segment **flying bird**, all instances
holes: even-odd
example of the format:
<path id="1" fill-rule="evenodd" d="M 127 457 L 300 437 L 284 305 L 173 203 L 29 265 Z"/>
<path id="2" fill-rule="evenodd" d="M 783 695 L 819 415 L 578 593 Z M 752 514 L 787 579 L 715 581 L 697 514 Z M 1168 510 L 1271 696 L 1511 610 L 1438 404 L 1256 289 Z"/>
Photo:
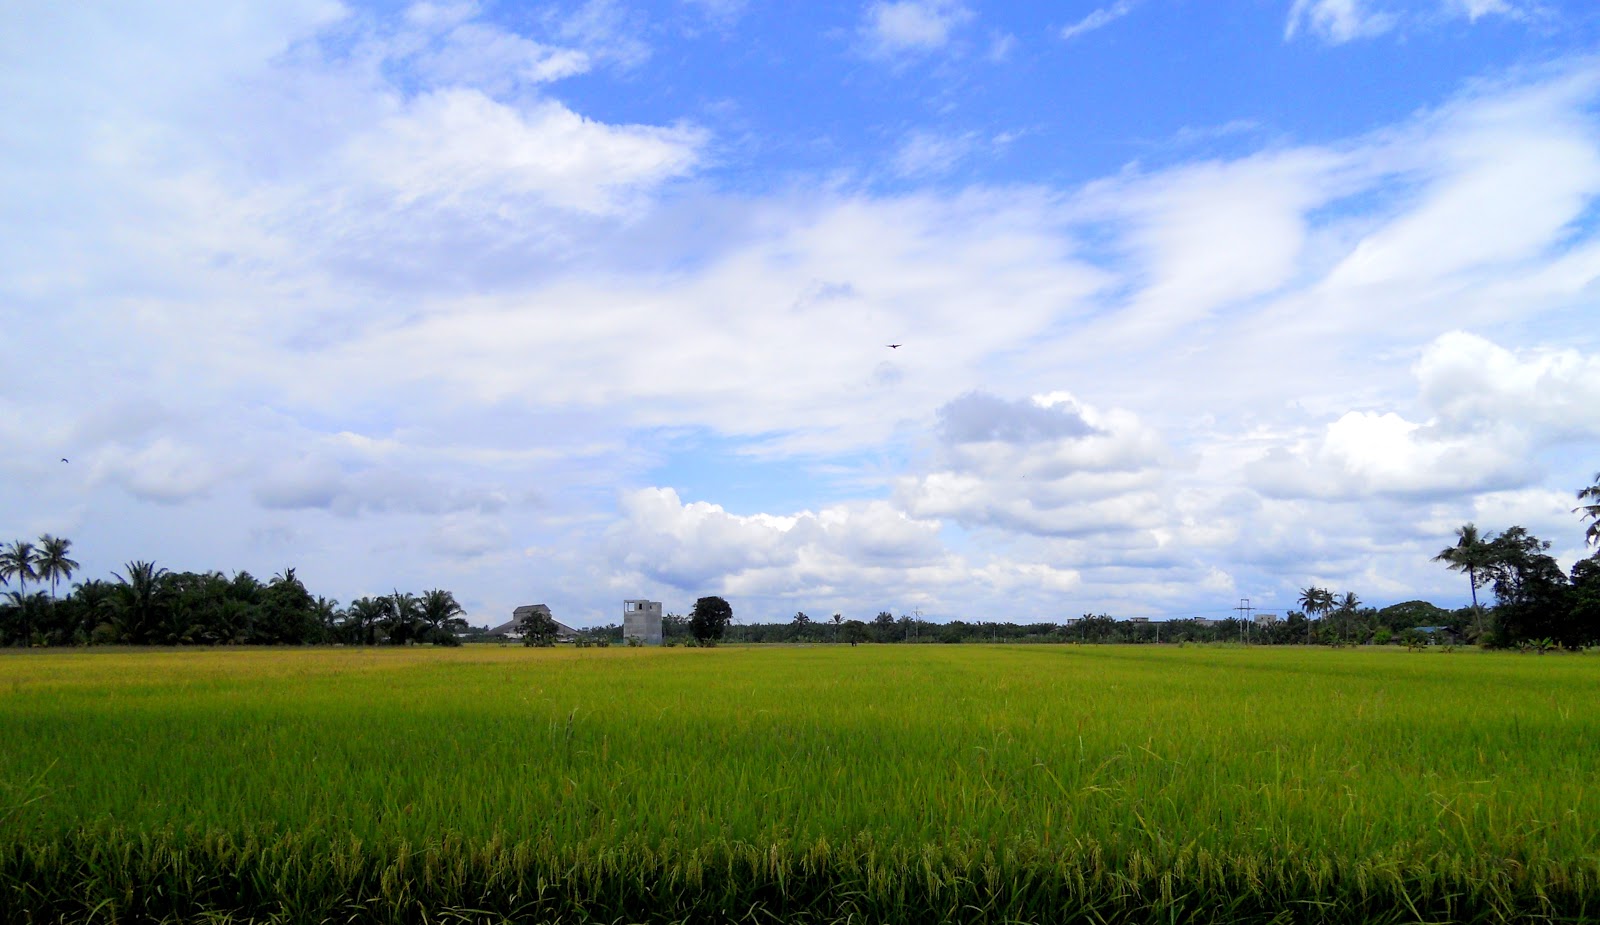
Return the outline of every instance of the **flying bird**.
<path id="1" fill-rule="evenodd" d="M 897 349 L 902 345 L 897 343 L 895 344 L 891 344 L 885 345 L 891 349 Z"/>
<path id="2" fill-rule="evenodd" d="M 68 459 L 63 457 L 62 459 L 61 457 L 61 462 L 66 463 L 70 462 L 69 461 Z"/>

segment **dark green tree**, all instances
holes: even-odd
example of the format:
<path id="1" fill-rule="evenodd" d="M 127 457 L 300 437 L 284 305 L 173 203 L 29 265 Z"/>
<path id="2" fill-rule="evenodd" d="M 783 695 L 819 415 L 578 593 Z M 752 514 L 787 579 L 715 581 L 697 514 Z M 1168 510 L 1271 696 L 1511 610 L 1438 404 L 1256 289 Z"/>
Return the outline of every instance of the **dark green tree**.
<path id="1" fill-rule="evenodd" d="M 387 615 L 389 609 L 385 598 L 362 597 L 352 601 L 346 610 L 343 626 L 350 637 L 348 641 L 360 644 L 372 645 L 376 643 L 377 632 Z"/>
<path id="2" fill-rule="evenodd" d="M 258 644 L 276 645 L 280 644 L 299 645 L 310 641 L 322 622 L 318 617 L 314 598 L 299 579 L 293 568 L 286 568 L 269 582 L 262 593 L 258 617 L 251 640 Z"/>
<path id="3" fill-rule="evenodd" d="M 1298 602 L 1301 608 L 1308 617 L 1306 643 L 1311 643 L 1311 620 L 1329 612 L 1333 609 L 1334 601 L 1332 593 L 1326 589 L 1312 586 L 1302 589 Z"/>
<path id="4" fill-rule="evenodd" d="M 426 628 L 426 640 L 438 644 L 452 644 L 456 642 L 455 631 L 467 626 L 463 616 L 465 612 L 450 591 L 435 588 L 424 593 L 420 600 L 420 617 Z"/>
<path id="5" fill-rule="evenodd" d="M 557 638 L 558 628 L 552 616 L 541 609 L 536 608 L 528 613 L 519 621 L 518 627 L 524 646 L 550 647 L 554 646 Z"/>
<path id="6" fill-rule="evenodd" d="M 16 540 L 0 550 L 0 581 L 8 585 L 15 578 L 19 587 L 14 602 L 20 632 L 19 636 L 22 646 L 30 645 L 32 632 L 31 608 L 27 606 L 26 583 L 38 579 L 37 566 L 37 550 L 32 543 L 22 540 Z"/>
<path id="7" fill-rule="evenodd" d="M 1456 529 L 1457 543 L 1442 550 L 1431 561 L 1445 563 L 1450 570 L 1464 573 L 1468 575 L 1474 616 L 1472 636 L 1477 637 L 1485 631 L 1484 616 L 1476 595 L 1476 590 L 1484 583 L 1486 576 L 1485 570 L 1493 553 L 1491 547 L 1494 536 L 1481 534 L 1475 524 L 1470 522 Z"/>
<path id="8" fill-rule="evenodd" d="M 58 582 L 71 579 L 71 575 L 79 568 L 79 563 L 68 556 L 72 541 L 46 534 L 40 537 L 38 550 L 35 554 L 35 561 L 38 579 L 50 582 L 52 607 L 57 596 Z"/>
<path id="9" fill-rule="evenodd" d="M 1574 513 L 1582 513 L 1590 522 L 1586 532 L 1586 541 L 1591 544 L 1600 545 L 1600 472 L 1597 472 L 1591 485 L 1578 491 L 1577 496 L 1580 502 L 1587 502 L 1574 509 Z"/>
<path id="10" fill-rule="evenodd" d="M 385 597 L 385 613 L 381 623 L 390 643 L 400 645 L 412 643 L 419 634 L 421 625 L 420 604 L 415 595 L 396 590 L 390 595 Z"/>
<path id="11" fill-rule="evenodd" d="M 689 618 L 690 631 L 700 645 L 713 644 L 724 636 L 733 616 L 731 605 L 724 599 L 718 596 L 708 596 L 697 599 Z"/>
<path id="12" fill-rule="evenodd" d="M 880 611 L 873 620 L 872 624 L 877 641 L 882 642 L 890 642 L 898 637 L 895 617 L 888 611 Z"/>
<path id="13" fill-rule="evenodd" d="M 1574 564 L 1570 574 L 1569 601 L 1569 619 L 1572 625 L 1572 634 L 1581 644 L 1588 645 L 1600 642 L 1600 551 Z"/>
<path id="14" fill-rule="evenodd" d="M 65 608 L 71 612 L 71 637 L 66 640 L 76 644 L 94 643 L 98 631 L 104 626 L 109 633 L 115 605 L 115 586 L 102 580 L 92 579 L 78 584 L 65 601 Z"/>
<path id="15" fill-rule="evenodd" d="M 164 568 L 157 568 L 152 562 L 137 560 L 125 564 L 125 574 L 112 573 L 119 583 L 115 588 L 113 619 L 116 641 L 131 644 L 146 644 L 152 642 L 157 629 L 164 623 L 167 616 L 167 592 L 165 580 L 169 572 Z"/>
<path id="16" fill-rule="evenodd" d="M 1491 542 L 1492 557 L 1485 570 L 1496 596 L 1494 644 L 1508 646 L 1532 640 L 1551 639 L 1565 645 L 1579 645 L 1581 640 L 1570 622 L 1567 578 L 1554 559 L 1546 553 L 1551 543 L 1539 539 L 1520 526 L 1513 526 Z"/>

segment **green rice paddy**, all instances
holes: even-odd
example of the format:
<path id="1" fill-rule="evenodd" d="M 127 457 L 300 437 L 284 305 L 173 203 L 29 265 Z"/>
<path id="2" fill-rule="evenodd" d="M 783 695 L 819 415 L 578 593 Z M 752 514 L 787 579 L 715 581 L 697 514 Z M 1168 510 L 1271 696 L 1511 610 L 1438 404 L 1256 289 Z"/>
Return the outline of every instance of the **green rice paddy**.
<path id="1" fill-rule="evenodd" d="M 900 646 L 807 648 L 130 651 L 0 655 L 0 921 L 456 922 L 567 921 L 959 922 L 1600 921 L 1600 657 L 1141 646 Z"/>

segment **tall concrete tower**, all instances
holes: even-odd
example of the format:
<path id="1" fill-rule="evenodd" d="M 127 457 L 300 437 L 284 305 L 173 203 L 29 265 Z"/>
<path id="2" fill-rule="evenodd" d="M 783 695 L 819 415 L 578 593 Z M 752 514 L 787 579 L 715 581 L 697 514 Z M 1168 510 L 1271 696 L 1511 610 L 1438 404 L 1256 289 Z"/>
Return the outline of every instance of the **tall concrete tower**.
<path id="1" fill-rule="evenodd" d="M 635 638 L 646 644 L 659 646 L 662 642 L 662 603 L 645 600 L 624 600 L 623 635 L 625 639 Z"/>

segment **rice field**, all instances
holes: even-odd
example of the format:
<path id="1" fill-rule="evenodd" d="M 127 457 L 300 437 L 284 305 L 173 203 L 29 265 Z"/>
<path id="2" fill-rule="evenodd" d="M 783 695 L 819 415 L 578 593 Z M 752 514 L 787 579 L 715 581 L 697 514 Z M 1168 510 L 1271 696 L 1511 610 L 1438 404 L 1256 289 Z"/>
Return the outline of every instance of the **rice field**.
<path id="1" fill-rule="evenodd" d="M 0 655 L 0 922 L 736 922 L 1477 922 L 1600 921 L 1600 657 L 1214 647 L 926 646 L 796 648 L 280 650 L 37 652 Z"/>

